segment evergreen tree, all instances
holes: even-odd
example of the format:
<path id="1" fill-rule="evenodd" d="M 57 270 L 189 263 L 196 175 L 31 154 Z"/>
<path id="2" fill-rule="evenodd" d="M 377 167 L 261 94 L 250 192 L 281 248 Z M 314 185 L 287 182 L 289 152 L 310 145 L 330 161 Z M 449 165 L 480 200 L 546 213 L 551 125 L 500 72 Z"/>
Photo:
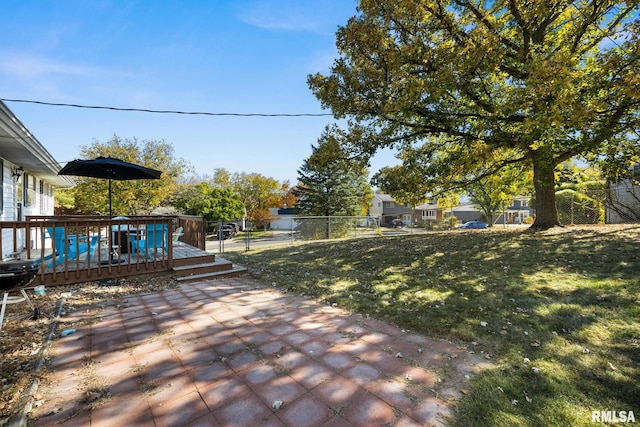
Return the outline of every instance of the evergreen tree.
<path id="1" fill-rule="evenodd" d="M 368 174 L 366 164 L 356 159 L 350 159 L 342 148 L 340 138 L 341 134 L 337 126 L 326 127 L 316 146 L 312 146 L 312 155 L 304 161 L 298 172 L 298 185 L 293 192 L 298 199 L 296 206 L 302 214 L 322 216 L 352 216 L 361 214 L 368 205 L 372 192 L 366 178 Z M 325 237 L 330 237 L 331 233 L 327 223 Z"/>

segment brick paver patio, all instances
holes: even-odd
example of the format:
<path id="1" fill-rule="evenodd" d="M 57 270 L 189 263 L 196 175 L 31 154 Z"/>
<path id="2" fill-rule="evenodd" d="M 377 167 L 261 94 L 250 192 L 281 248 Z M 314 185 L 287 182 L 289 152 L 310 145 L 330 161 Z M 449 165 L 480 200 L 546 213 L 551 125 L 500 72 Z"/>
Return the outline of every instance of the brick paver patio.
<path id="1" fill-rule="evenodd" d="M 77 330 L 73 334 L 55 339 L 49 354 L 47 382 L 39 388 L 41 403 L 32 414 L 36 425 L 94 426 L 370 426 L 385 425 L 402 426 L 443 425 L 452 413 L 453 402 L 461 397 L 460 390 L 479 366 L 477 359 L 450 343 L 407 332 L 385 323 L 261 285 L 246 276 L 184 284 L 178 289 L 128 296 L 117 307 L 99 308 L 80 313 L 71 312 L 61 321 Z"/>

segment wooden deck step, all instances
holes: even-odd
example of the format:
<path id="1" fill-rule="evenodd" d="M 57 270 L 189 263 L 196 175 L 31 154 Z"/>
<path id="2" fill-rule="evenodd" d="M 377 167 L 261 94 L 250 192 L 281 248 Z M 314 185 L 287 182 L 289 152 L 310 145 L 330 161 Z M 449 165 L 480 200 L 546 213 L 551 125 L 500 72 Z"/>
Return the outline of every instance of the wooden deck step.
<path id="1" fill-rule="evenodd" d="M 220 257 L 216 257 L 214 262 L 205 262 L 178 266 L 174 266 L 173 270 L 176 272 L 177 280 L 182 283 L 190 281 L 195 281 L 210 278 L 230 277 L 244 274 L 247 270 L 245 267 L 235 266 L 229 261 Z"/>

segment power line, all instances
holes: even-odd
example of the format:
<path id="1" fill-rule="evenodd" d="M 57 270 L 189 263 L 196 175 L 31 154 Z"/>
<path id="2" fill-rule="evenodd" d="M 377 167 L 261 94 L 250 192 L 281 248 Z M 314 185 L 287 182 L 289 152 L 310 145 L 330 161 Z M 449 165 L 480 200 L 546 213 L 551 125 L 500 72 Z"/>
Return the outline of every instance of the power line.
<path id="1" fill-rule="evenodd" d="M 334 114 L 328 113 L 294 113 L 290 114 L 286 113 L 226 113 L 200 112 L 194 112 L 174 110 L 159 110 L 151 109 L 127 108 L 104 106 L 95 106 L 64 103 L 57 103 L 31 100 L 13 99 L 9 99 L 1 98 L 3 102 L 27 103 L 51 106 L 90 109 L 99 109 L 117 111 L 138 112 L 162 114 L 198 115 L 215 116 L 255 117 L 314 117 L 331 116 Z"/>

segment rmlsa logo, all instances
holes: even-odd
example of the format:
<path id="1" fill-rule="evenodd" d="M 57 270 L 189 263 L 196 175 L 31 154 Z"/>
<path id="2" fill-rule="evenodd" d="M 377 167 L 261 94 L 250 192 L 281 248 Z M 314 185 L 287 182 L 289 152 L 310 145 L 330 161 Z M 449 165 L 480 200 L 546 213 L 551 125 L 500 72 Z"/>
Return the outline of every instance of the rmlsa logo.
<path id="1" fill-rule="evenodd" d="M 591 421 L 594 422 L 622 423 L 627 422 L 635 423 L 635 416 L 633 411 L 592 411 L 592 417 Z"/>

